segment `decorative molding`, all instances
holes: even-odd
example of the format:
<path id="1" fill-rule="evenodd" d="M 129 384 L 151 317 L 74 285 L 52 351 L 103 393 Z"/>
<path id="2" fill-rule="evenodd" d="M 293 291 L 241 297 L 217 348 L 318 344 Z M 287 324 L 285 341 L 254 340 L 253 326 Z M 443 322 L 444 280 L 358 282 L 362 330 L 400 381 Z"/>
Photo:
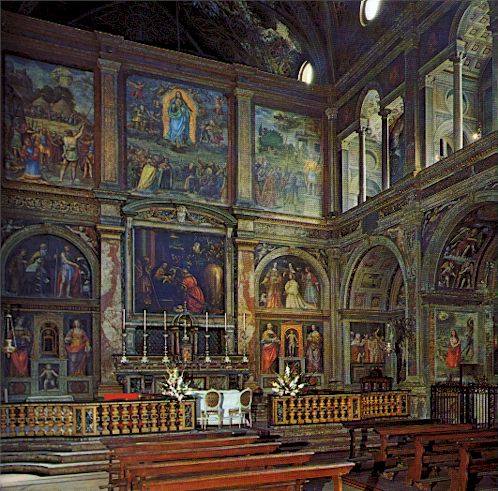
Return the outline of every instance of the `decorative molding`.
<path id="1" fill-rule="evenodd" d="M 4 211 L 9 209 L 30 211 L 33 217 L 33 212 L 55 214 L 60 217 L 61 216 L 73 215 L 75 217 L 89 219 L 96 219 L 99 214 L 99 207 L 93 200 L 79 196 L 59 195 L 50 194 L 36 192 L 32 193 L 26 193 L 4 188 L 2 195 L 2 208 Z"/>

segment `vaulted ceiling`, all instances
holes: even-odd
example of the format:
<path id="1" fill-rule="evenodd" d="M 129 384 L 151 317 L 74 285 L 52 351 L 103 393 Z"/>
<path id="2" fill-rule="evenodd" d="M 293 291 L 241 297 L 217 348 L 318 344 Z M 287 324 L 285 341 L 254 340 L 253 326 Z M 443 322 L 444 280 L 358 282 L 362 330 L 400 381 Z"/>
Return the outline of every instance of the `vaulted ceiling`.
<path id="1" fill-rule="evenodd" d="M 333 83 L 395 23 L 397 17 L 409 3 L 403 0 L 384 0 L 379 17 L 367 27 L 361 27 L 359 20 L 360 0 L 335 1 L 207 0 L 187 0 L 183 1 L 122 1 L 106 2 L 40 1 L 2 2 L 2 9 L 87 30 L 96 30 L 123 36 L 129 40 L 180 51 L 226 62 L 248 65 L 267 72 L 289 77 L 296 77 L 300 67 L 306 59 L 312 63 L 317 74 L 317 83 Z"/>

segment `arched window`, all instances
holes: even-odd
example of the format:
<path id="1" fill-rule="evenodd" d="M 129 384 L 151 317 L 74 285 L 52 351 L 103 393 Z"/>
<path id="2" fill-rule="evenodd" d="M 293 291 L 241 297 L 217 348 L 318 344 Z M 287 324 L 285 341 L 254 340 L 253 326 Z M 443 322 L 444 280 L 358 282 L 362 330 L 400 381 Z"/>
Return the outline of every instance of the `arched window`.
<path id="1" fill-rule="evenodd" d="M 362 26 L 366 26 L 370 22 L 375 19 L 378 14 L 382 0 L 362 0 L 360 6 L 360 22 Z"/>
<path id="2" fill-rule="evenodd" d="M 314 76 L 314 71 L 313 67 L 309 61 L 305 61 L 302 65 L 299 71 L 298 78 L 298 80 L 305 83 L 309 85 L 313 82 Z"/>

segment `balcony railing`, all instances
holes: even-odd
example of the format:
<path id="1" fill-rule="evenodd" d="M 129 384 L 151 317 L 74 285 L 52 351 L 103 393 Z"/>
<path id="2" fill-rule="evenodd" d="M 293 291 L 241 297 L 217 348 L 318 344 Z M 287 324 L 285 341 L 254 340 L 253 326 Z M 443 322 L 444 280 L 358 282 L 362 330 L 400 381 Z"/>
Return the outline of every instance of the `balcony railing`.
<path id="1" fill-rule="evenodd" d="M 271 401 L 271 413 L 270 424 L 275 425 L 298 425 L 328 423 L 337 423 L 372 418 L 409 416 L 408 393 L 404 391 L 390 391 L 388 392 L 373 392 L 366 394 L 332 394 L 302 395 L 294 397 L 288 396 L 272 396 Z"/>
<path id="2" fill-rule="evenodd" d="M 195 428 L 195 401 L 189 400 L 180 402 L 159 400 L 158 401 L 75 403 L 49 403 L 5 404 L 0 407 L 0 434 L 2 438 L 29 437 L 79 437 L 174 432 L 191 430 Z"/>

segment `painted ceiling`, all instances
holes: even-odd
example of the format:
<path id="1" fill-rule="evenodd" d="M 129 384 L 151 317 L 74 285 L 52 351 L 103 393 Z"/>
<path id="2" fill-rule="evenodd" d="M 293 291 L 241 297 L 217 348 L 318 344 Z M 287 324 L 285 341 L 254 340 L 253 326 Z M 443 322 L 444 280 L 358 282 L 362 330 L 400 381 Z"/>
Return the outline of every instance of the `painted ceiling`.
<path id="1" fill-rule="evenodd" d="M 317 74 L 316 83 L 333 83 L 391 27 L 408 2 L 397 0 L 385 2 L 380 17 L 365 28 L 361 27 L 358 16 L 360 0 L 341 1 L 205 0 L 187 0 L 183 1 L 116 1 L 112 2 L 32 1 L 2 1 L 2 9 L 86 30 L 95 30 L 123 36 L 129 40 L 192 54 L 206 58 L 251 66 L 269 73 L 295 78 L 303 62 L 307 60 L 312 63 Z"/>

